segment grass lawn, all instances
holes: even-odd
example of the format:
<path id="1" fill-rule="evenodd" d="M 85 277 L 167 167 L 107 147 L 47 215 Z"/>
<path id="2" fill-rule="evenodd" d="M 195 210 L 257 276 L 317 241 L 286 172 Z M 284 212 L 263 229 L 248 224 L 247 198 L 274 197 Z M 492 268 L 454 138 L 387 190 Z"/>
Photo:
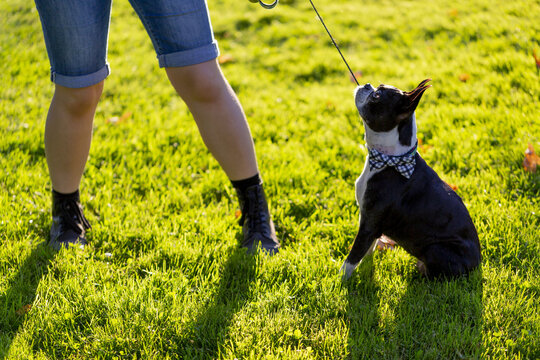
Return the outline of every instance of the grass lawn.
<path id="1" fill-rule="evenodd" d="M 54 88 L 49 79 L 49 65 L 37 13 L 31 1 L 5 0 L 0 3 L 0 323 L 0 359 L 505 359 L 540 358 L 540 172 L 526 172 L 521 165 L 529 142 L 540 152 L 540 78 L 531 52 L 540 53 L 540 2 L 536 0 L 314 1 L 354 71 L 361 72 L 359 83 L 390 84 L 409 91 L 428 76 L 434 80 L 416 112 L 422 156 L 464 199 L 479 233 L 484 263 L 470 278 L 449 282 L 428 282 L 421 278 L 414 267 L 416 260 L 401 249 L 377 252 L 348 282 L 342 283 L 338 272 L 357 230 L 358 210 L 354 198 L 354 181 L 361 171 L 367 153 L 363 139 L 364 131 L 352 97 L 355 86 L 307 0 L 284 0 L 272 11 L 243 0 L 209 1 L 214 28 L 224 59 L 223 70 L 239 97 L 249 120 L 282 251 L 276 256 L 249 256 L 237 246 L 242 232 L 235 217 L 237 199 L 225 175 L 206 149 L 187 108 L 176 95 L 158 64 L 150 41 L 127 0 L 114 0 L 109 45 L 110 75 L 94 122 L 94 139 L 81 187 L 82 200 L 92 228 L 87 249 L 53 252 L 46 246 L 50 224 L 50 187 L 43 143 L 45 118 Z"/>

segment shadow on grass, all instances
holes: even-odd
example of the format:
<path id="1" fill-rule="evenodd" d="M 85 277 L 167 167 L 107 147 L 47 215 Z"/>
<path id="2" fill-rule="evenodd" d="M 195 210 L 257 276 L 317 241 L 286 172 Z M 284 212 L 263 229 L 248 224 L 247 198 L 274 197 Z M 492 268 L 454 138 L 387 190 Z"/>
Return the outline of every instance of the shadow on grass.
<path id="1" fill-rule="evenodd" d="M 178 347 L 181 358 L 192 359 L 213 359 L 219 356 L 220 350 L 227 341 L 232 320 L 235 315 L 250 299 L 252 290 L 251 285 L 256 276 L 256 262 L 257 256 L 247 254 L 246 249 L 238 248 L 233 250 L 221 269 L 221 276 L 215 293 L 193 323 L 189 327 L 189 334 L 181 339 Z"/>
<path id="2" fill-rule="evenodd" d="M 371 276 L 362 276 L 361 284 L 349 285 L 349 300 L 348 317 L 350 322 L 349 349 L 351 359 L 387 359 L 392 358 L 415 359 L 435 359 L 480 358 L 483 352 L 482 345 L 482 296 L 483 290 L 481 269 L 477 269 L 469 277 L 448 281 L 429 281 L 423 278 L 419 274 L 409 275 L 405 282 L 406 289 L 394 309 L 386 307 L 385 299 L 381 297 L 384 292 Z"/>
<path id="3" fill-rule="evenodd" d="M 371 358 L 374 356 L 373 349 L 381 337 L 379 326 L 380 321 L 378 308 L 380 303 L 379 295 L 381 291 L 379 284 L 374 280 L 373 256 L 368 256 L 362 262 L 351 279 L 344 282 L 348 290 L 348 300 L 347 317 L 349 324 L 349 336 L 348 343 L 349 347 L 350 359 L 355 359 Z"/>
<path id="4" fill-rule="evenodd" d="M 37 288 L 42 278 L 47 274 L 49 265 L 54 257 L 56 253 L 48 247 L 45 241 L 35 247 L 20 266 L 17 272 L 9 282 L 4 293 L 0 294 L 0 360 L 6 358 L 9 354 L 11 346 L 24 321 L 26 312 L 31 311 L 28 305 L 32 305 L 35 299 Z"/>

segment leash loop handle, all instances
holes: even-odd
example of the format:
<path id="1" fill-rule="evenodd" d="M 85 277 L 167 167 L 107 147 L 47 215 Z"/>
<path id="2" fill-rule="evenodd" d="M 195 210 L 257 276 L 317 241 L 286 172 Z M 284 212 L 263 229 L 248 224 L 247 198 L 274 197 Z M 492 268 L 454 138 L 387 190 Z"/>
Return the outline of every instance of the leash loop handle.
<path id="1" fill-rule="evenodd" d="M 278 5 L 279 0 L 275 0 L 271 3 L 266 3 L 261 0 L 258 1 L 261 6 L 266 9 L 272 9 Z"/>

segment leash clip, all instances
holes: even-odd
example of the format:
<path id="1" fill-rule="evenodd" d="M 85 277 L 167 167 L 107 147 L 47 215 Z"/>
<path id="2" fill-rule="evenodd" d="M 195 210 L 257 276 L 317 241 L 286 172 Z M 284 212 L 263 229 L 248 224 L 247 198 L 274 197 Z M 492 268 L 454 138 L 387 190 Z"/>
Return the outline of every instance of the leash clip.
<path id="1" fill-rule="evenodd" d="M 263 8 L 268 9 L 272 9 L 278 5 L 279 0 L 274 0 L 274 2 L 268 4 L 262 1 L 263 0 L 258 0 L 259 3 Z"/>

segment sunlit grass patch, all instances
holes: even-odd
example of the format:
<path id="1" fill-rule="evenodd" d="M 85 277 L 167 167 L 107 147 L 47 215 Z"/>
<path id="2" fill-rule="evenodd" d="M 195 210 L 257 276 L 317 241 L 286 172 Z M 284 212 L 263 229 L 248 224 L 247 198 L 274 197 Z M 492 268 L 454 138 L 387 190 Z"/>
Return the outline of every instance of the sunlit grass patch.
<path id="1" fill-rule="evenodd" d="M 468 278 L 450 282 L 426 282 L 414 269 L 415 260 L 402 249 L 377 253 L 346 283 L 341 283 L 338 271 L 355 234 L 359 212 L 354 200 L 354 182 L 365 160 L 364 132 L 352 99 L 354 86 L 345 67 L 307 1 L 287 0 L 270 12 L 247 1 L 210 1 L 209 6 L 221 53 L 230 57 L 221 67 L 241 100 L 249 121 L 276 228 L 283 246 L 278 256 L 247 256 L 238 246 L 241 229 L 237 226 L 235 194 L 224 174 L 205 148 L 190 114 L 158 67 L 150 40 L 127 0 L 114 1 L 108 57 L 112 68 L 94 123 L 94 138 L 81 189 L 83 205 L 93 227 L 86 250 L 55 253 L 46 247 L 50 222 L 50 188 L 42 138 L 45 118 L 54 87 L 49 80 L 49 67 L 37 12 L 31 3 L 9 0 L 0 3 L 0 274 L 0 358 L 223 359 L 400 358 L 407 359 L 540 358 L 539 277 L 540 176 L 523 170 L 524 153 L 529 143 L 540 153 L 540 79 L 532 53 L 540 53 L 540 6 L 526 1 L 316 1 L 317 6 L 361 83 L 384 83 L 410 90 L 426 77 L 434 79 L 416 112 L 422 157 L 461 195 L 478 229 L 484 265 Z"/>

